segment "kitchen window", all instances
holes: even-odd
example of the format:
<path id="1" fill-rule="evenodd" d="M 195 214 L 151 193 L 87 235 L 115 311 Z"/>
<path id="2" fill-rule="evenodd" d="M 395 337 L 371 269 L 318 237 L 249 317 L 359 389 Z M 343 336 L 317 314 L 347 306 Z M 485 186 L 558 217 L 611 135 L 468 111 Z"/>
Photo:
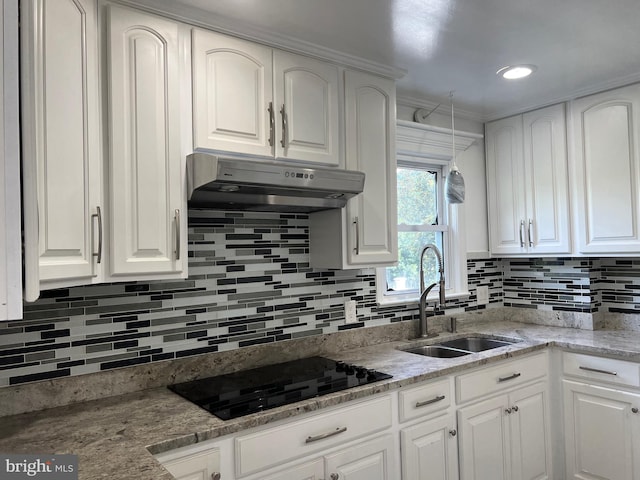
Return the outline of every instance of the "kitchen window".
<path id="1" fill-rule="evenodd" d="M 447 298 L 467 295 L 466 253 L 460 242 L 461 235 L 458 226 L 462 206 L 446 204 L 444 196 L 444 175 L 448 168 L 448 162 L 439 160 L 412 159 L 399 159 L 397 170 L 398 236 L 398 262 L 397 266 L 377 269 L 377 301 L 382 304 L 417 302 L 419 295 L 419 279 L 420 253 L 426 244 L 435 244 L 443 255 L 445 267 L 446 293 Z M 436 257 L 432 251 L 427 251 L 424 257 L 425 285 L 438 282 L 439 277 Z M 438 285 L 429 293 L 429 299 L 438 297 Z"/>

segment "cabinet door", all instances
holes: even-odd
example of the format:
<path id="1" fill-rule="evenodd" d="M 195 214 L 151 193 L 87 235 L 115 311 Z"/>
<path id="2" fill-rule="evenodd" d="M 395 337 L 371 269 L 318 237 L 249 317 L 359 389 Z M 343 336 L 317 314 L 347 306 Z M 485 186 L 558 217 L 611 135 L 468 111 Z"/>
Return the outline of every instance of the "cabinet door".
<path id="1" fill-rule="evenodd" d="M 459 449 L 460 479 L 465 480 L 510 480 L 509 447 L 510 438 L 506 396 L 502 396 L 458 409 Z"/>
<path id="2" fill-rule="evenodd" d="M 349 264 L 358 266 L 391 264 L 397 261 L 397 219 L 395 129 L 395 86 L 393 81 L 360 72 L 346 71 L 345 77 L 346 121 L 346 165 L 348 169 L 361 171 L 366 173 L 364 191 L 349 201 L 346 208 L 347 256 Z"/>
<path id="3" fill-rule="evenodd" d="M 267 477 L 262 476 L 258 477 L 262 480 L 324 480 L 324 467 L 322 459 L 316 459 L 306 463 L 292 467 Z"/>
<path id="4" fill-rule="evenodd" d="M 30 280 L 39 275 L 42 289 L 77 283 L 89 283 L 101 270 L 93 254 L 98 243 L 96 214 L 102 203 L 102 187 L 98 83 L 97 16 L 95 0 L 62 0 L 58 1 L 32 0 L 22 2 L 22 139 L 24 171 L 25 219 L 25 263 L 28 300 L 34 300 L 39 295 L 37 283 Z"/>
<path id="5" fill-rule="evenodd" d="M 342 480 L 393 480 L 395 476 L 395 463 L 394 444 L 390 435 L 384 435 L 374 440 L 349 447 L 337 453 L 332 454 L 325 457 L 325 471 L 326 478 L 334 478 Z"/>
<path id="6" fill-rule="evenodd" d="M 458 478 L 458 466 L 457 444 L 455 436 L 455 417 L 453 413 L 409 427 L 401 430 L 402 480 L 420 480 L 428 478 L 443 480 L 454 480 Z"/>
<path id="7" fill-rule="evenodd" d="M 153 16 L 110 5 L 108 22 L 110 107 L 110 224 L 111 272 L 113 276 L 137 274 L 167 274 L 182 271 L 186 250 L 186 236 L 179 215 L 184 214 L 182 188 L 184 161 L 180 146 L 180 113 L 178 73 L 178 24 Z"/>
<path id="8" fill-rule="evenodd" d="M 0 63 L 0 191 L 0 253 L 0 320 L 21 319 L 23 303 L 22 296 L 22 252 L 20 190 L 20 150 L 19 127 L 19 31 L 19 5 L 17 0 L 4 0 L 0 6 L 0 48 L 4 54 Z"/>
<path id="9" fill-rule="evenodd" d="M 640 421 L 637 414 L 632 414 L 632 408 L 640 408 L 640 395 L 564 380 L 563 383 L 564 391 L 565 440 L 567 479 L 594 480 L 598 479 L 617 480 L 640 480 Z"/>
<path id="10" fill-rule="evenodd" d="M 570 253 L 570 242 L 566 133 L 564 103 L 528 113 L 523 115 L 524 137 L 524 175 L 527 204 L 526 229 L 526 241 L 529 253 Z"/>
<path id="11" fill-rule="evenodd" d="M 275 51 L 274 56 L 275 83 L 274 88 L 274 107 L 277 113 L 276 130 L 276 157 L 333 165 L 340 164 L 339 133 L 340 129 L 339 100 L 339 77 L 337 67 L 327 63 L 306 57 Z"/>
<path id="12" fill-rule="evenodd" d="M 639 204 L 640 172 L 638 133 L 640 126 L 640 84 L 575 100 L 571 105 L 574 143 L 573 155 L 576 178 L 576 201 L 578 217 L 577 245 L 581 253 L 627 253 L 640 251 L 640 227 Z"/>
<path id="13" fill-rule="evenodd" d="M 486 124 L 486 137 L 488 197 L 491 254 L 498 255 L 520 254 L 526 252 L 525 231 L 526 223 L 523 151 L 522 116 L 515 116 Z"/>
<path id="14" fill-rule="evenodd" d="M 162 464 L 177 480 L 212 480 L 215 473 L 220 473 L 220 451 L 217 449 L 211 449 L 182 457 Z"/>
<path id="15" fill-rule="evenodd" d="M 199 149 L 210 149 L 257 155 L 274 156 L 275 132 L 276 106 L 272 104 L 272 50 L 264 46 L 216 33 L 194 29 L 192 35 L 194 148 Z M 270 103 L 272 105 L 271 116 L 269 110 Z"/>
<path id="16" fill-rule="evenodd" d="M 550 478 L 550 447 L 548 401 L 548 391 L 546 383 L 539 383 L 520 389 L 509 395 L 511 448 L 511 459 L 512 473 L 511 480 L 542 480 Z"/>

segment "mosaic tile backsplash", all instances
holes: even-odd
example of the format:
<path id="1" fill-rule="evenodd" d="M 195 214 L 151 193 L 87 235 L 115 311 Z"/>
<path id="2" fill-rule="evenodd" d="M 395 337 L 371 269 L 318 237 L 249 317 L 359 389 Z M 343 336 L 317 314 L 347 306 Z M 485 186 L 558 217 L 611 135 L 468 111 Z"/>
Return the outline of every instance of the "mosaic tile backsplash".
<path id="1" fill-rule="evenodd" d="M 327 271 L 310 268 L 308 252 L 308 216 L 268 213 L 246 213 L 191 210 L 189 214 L 189 278 L 185 280 L 123 283 L 78 287 L 45 292 L 37 302 L 25 305 L 24 320 L 0 323 L 0 387 L 45 379 L 96 372 L 116 368 L 333 332 L 350 328 L 368 327 L 417 318 L 417 308 L 404 306 L 378 307 L 375 303 L 375 270 Z M 490 305 L 592 313 L 603 311 L 634 313 L 640 311 L 640 260 L 628 259 L 503 259 L 471 260 L 467 262 L 470 298 L 447 302 L 446 314 L 478 310 L 475 292 L 478 285 L 489 286 Z M 348 298 L 357 301 L 358 323 L 346 325 L 344 321 L 343 304 Z"/>
<path id="2" fill-rule="evenodd" d="M 45 292 L 37 302 L 25 305 L 24 320 L 0 323 L 0 386 L 86 373 L 296 338 L 417 318 L 417 308 L 404 306 L 380 307 L 376 306 L 375 273 L 374 269 L 343 271 L 324 271 L 310 268 L 308 250 L 308 216 L 268 213 L 245 213 L 191 210 L 189 214 L 189 278 L 185 280 L 123 283 L 77 287 Z M 473 295 L 468 299 L 447 302 L 447 312 L 462 312 L 475 309 L 475 285 L 489 285 L 492 302 L 501 302 L 502 287 L 500 270 L 496 260 L 469 262 L 469 281 Z M 344 321 L 343 306 L 346 298 L 357 301 L 358 322 L 346 325 Z"/>

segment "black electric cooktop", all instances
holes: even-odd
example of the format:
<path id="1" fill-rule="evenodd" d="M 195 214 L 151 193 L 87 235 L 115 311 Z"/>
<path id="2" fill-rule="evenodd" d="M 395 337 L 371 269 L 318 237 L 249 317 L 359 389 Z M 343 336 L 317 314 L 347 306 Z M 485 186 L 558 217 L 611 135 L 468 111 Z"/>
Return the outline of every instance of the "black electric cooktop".
<path id="1" fill-rule="evenodd" d="M 208 411 L 221 419 L 226 420 L 338 391 L 391 378 L 393 376 L 359 366 L 357 366 L 320 357 L 310 357 L 293 361 L 212 377 L 171 385 L 169 389 Z"/>

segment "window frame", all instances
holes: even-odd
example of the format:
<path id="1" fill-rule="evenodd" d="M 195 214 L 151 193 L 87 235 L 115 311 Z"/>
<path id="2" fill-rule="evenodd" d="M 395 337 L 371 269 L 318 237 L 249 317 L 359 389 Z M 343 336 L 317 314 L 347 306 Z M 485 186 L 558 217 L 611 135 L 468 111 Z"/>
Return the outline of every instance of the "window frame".
<path id="1" fill-rule="evenodd" d="M 450 160 L 434 157 L 409 155 L 400 152 L 397 156 L 397 168 L 417 168 L 427 170 L 432 169 L 438 169 L 441 173 L 438 183 L 438 224 L 431 231 L 443 231 L 443 252 L 445 268 L 445 299 L 451 299 L 469 296 L 466 260 L 466 245 L 465 236 L 462 228 L 464 224 L 464 204 L 450 204 L 445 200 L 444 191 L 444 181 L 450 165 Z M 378 267 L 376 271 L 376 303 L 381 306 L 399 304 L 418 303 L 420 292 L 414 290 L 409 292 L 401 293 L 394 293 L 387 290 L 386 267 Z M 439 295 L 437 286 L 429 293 L 428 300 L 436 300 Z M 399 227 L 398 232 L 402 231 Z"/>

